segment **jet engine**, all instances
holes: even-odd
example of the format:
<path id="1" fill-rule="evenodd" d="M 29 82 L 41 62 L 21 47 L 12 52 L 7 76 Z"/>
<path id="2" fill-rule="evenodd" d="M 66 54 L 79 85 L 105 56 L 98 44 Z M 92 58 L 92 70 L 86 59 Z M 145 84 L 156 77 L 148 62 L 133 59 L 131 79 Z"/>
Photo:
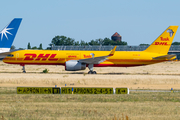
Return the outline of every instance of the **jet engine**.
<path id="1" fill-rule="evenodd" d="M 69 60 L 71 61 L 67 61 L 65 64 L 65 70 L 67 71 L 71 71 L 84 70 L 86 69 L 86 64 L 78 62 L 77 60 Z"/>

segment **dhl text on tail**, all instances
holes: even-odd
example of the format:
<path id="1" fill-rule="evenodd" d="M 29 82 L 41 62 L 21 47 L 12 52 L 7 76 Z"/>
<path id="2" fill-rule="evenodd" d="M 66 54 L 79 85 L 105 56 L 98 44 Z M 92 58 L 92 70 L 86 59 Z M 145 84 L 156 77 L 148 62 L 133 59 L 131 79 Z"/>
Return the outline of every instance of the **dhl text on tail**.
<path id="1" fill-rule="evenodd" d="M 148 47 L 146 50 L 142 51 L 115 51 L 116 49 L 116 45 L 112 51 L 83 51 L 61 50 L 21 50 L 13 52 L 7 56 L 3 59 L 3 62 L 10 64 L 18 64 L 22 66 L 23 66 L 23 72 L 26 72 L 24 66 L 27 65 L 63 65 L 65 66 L 65 70 L 70 71 L 85 70 L 87 66 L 88 67 L 90 71 L 89 70 L 88 74 L 96 74 L 96 71 L 93 71 L 93 67 L 125 67 L 140 66 L 152 64 L 161 62 L 174 59 L 176 58 L 176 55 L 169 55 L 167 54 L 171 45 L 175 35 L 178 28 L 178 26 L 170 26 Z"/>

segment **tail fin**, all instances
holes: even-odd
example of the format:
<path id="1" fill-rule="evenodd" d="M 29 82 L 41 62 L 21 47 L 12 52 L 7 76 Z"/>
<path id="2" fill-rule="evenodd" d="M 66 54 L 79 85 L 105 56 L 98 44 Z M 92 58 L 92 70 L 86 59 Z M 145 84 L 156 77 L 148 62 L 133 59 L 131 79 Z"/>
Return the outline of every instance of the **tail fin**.
<path id="1" fill-rule="evenodd" d="M 14 18 L 0 33 L 0 52 L 8 52 L 10 49 L 16 35 L 18 29 L 22 20 L 22 18 Z"/>
<path id="2" fill-rule="evenodd" d="M 170 26 L 154 41 L 145 51 L 145 52 L 149 52 L 163 54 L 167 54 L 169 50 L 175 35 L 178 28 L 178 26 Z"/>

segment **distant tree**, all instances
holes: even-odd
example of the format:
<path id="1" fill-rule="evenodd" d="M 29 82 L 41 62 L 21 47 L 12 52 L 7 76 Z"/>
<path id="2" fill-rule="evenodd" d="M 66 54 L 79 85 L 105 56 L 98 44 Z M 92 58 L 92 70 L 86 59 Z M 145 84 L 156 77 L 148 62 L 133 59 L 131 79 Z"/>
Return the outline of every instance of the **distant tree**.
<path id="1" fill-rule="evenodd" d="M 81 40 L 80 44 L 81 46 L 85 46 L 89 44 L 88 43 L 82 40 Z"/>
<path id="2" fill-rule="evenodd" d="M 15 46 L 13 44 L 10 49 L 13 50 L 15 49 Z"/>
<path id="3" fill-rule="evenodd" d="M 138 46 L 149 46 L 149 44 L 141 44 Z"/>
<path id="4" fill-rule="evenodd" d="M 91 46 L 96 45 L 127 45 L 127 42 L 123 41 L 114 41 L 108 38 L 101 39 L 101 38 L 94 40 L 89 41 L 91 42 L 86 42 L 82 40 L 79 42 L 78 40 L 77 43 L 74 39 L 64 36 L 55 36 L 52 40 L 50 44 L 48 45 L 51 46 L 46 49 L 51 49 L 53 45 L 54 46 L 63 45 L 69 46 L 67 45 L 73 45 L 78 46 L 78 45 L 82 46 L 91 45 Z"/>
<path id="5" fill-rule="evenodd" d="M 31 46 L 29 42 L 27 48 L 27 49 L 31 49 Z"/>
<path id="6" fill-rule="evenodd" d="M 46 50 L 51 50 L 51 47 L 47 47 Z"/>
<path id="7" fill-rule="evenodd" d="M 180 42 L 173 42 L 172 45 L 180 45 Z"/>
<path id="8" fill-rule="evenodd" d="M 88 44 L 92 46 L 95 45 L 100 45 L 98 41 L 99 40 L 91 40 Z"/>
<path id="9" fill-rule="evenodd" d="M 120 41 L 115 41 L 111 40 L 110 43 L 112 45 L 118 45 L 119 43 L 118 42 Z"/>
<path id="10" fill-rule="evenodd" d="M 104 44 L 104 40 L 100 38 L 99 39 L 93 40 L 91 40 L 88 44 L 92 46 L 95 45 L 103 45 Z"/>
<path id="11" fill-rule="evenodd" d="M 124 41 L 122 41 L 121 44 L 124 45 L 128 45 L 128 43 Z"/>
<path id="12" fill-rule="evenodd" d="M 127 42 L 123 41 L 119 41 L 121 42 L 117 41 L 115 45 L 127 45 Z"/>
<path id="13" fill-rule="evenodd" d="M 102 45 L 127 45 L 127 42 L 123 41 L 118 42 L 120 41 L 114 41 L 108 38 L 104 38 L 104 40 L 100 42 L 102 42 Z"/>
<path id="14" fill-rule="evenodd" d="M 65 39 L 65 44 L 63 45 L 75 45 L 74 41 L 75 43 L 75 40 L 73 39 L 68 37 L 68 38 Z"/>
<path id="15" fill-rule="evenodd" d="M 35 46 L 30 49 L 39 49 Z"/>
<path id="16" fill-rule="evenodd" d="M 104 39 L 98 38 L 100 39 L 96 39 L 97 42 L 98 40 L 99 45 L 103 45 L 104 43 Z"/>
<path id="17" fill-rule="evenodd" d="M 74 43 L 75 46 L 79 46 L 80 45 L 79 41 L 78 41 Z"/>
<path id="18" fill-rule="evenodd" d="M 103 43 L 103 45 L 111 45 L 111 39 L 108 38 L 104 38 Z"/>
<path id="19" fill-rule="evenodd" d="M 42 43 L 40 44 L 38 49 L 41 50 L 43 50 L 42 45 Z"/>
<path id="20" fill-rule="evenodd" d="M 51 47 L 47 47 L 46 50 L 51 50 L 53 46 L 53 43 L 50 43 L 49 46 Z"/>
<path id="21" fill-rule="evenodd" d="M 19 50 L 24 50 L 24 48 L 19 48 Z"/>
<path id="22" fill-rule="evenodd" d="M 74 42 L 75 40 L 71 38 L 64 36 L 56 36 L 52 39 L 51 44 L 52 45 L 75 45 Z"/>

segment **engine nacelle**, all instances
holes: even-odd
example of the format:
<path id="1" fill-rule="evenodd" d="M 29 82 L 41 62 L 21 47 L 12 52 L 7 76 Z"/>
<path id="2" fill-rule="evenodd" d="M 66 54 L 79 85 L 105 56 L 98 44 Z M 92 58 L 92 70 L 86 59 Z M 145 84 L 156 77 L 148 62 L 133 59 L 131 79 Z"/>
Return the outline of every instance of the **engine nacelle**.
<path id="1" fill-rule="evenodd" d="M 84 70 L 86 69 L 86 64 L 81 63 L 76 60 L 69 60 L 71 61 L 67 61 L 65 64 L 65 70 L 67 71 L 71 71 Z"/>

